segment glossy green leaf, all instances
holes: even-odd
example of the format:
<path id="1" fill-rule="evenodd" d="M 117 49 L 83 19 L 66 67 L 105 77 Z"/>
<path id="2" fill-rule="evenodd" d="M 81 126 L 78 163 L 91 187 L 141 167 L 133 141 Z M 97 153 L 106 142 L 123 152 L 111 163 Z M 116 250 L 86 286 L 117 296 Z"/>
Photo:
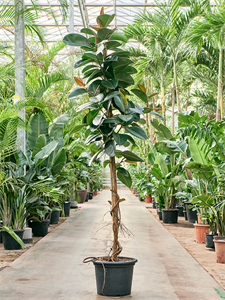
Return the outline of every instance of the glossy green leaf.
<path id="1" fill-rule="evenodd" d="M 118 118 L 116 117 L 111 117 L 113 118 L 108 118 L 103 121 L 103 123 L 107 124 L 108 123 L 118 123 L 119 125 L 120 122 Z"/>
<path id="2" fill-rule="evenodd" d="M 107 80 L 109 81 L 105 80 L 102 80 L 101 83 L 103 86 L 109 89 L 114 89 L 116 88 L 118 84 L 118 80 L 114 78 L 115 79 Z"/>
<path id="3" fill-rule="evenodd" d="M 143 101 L 146 103 L 147 103 L 147 99 L 148 101 L 147 96 L 142 90 L 136 89 L 132 89 L 131 91 L 138 97 Z"/>
<path id="4" fill-rule="evenodd" d="M 87 66 L 82 69 L 82 73 L 84 73 L 89 70 L 92 69 L 96 68 L 96 65 L 89 65 Z"/>
<path id="5" fill-rule="evenodd" d="M 133 116 L 131 115 L 120 115 L 118 116 L 122 121 L 127 122 L 128 122 L 133 119 Z"/>
<path id="6" fill-rule="evenodd" d="M 129 136 L 125 134 L 121 134 L 114 132 L 113 135 L 113 137 L 116 143 L 121 146 L 122 144 L 123 146 L 126 142 L 128 137 Z"/>
<path id="7" fill-rule="evenodd" d="M 63 39 L 63 41 L 66 45 L 75 46 L 85 46 L 89 47 L 90 45 L 89 41 L 88 40 L 85 36 L 75 33 L 69 33 L 71 34 L 67 34 Z"/>
<path id="8" fill-rule="evenodd" d="M 109 55 L 105 58 L 104 62 L 112 62 L 110 61 L 114 62 L 112 61 L 118 61 L 118 57 L 115 55 Z"/>
<path id="9" fill-rule="evenodd" d="M 101 40 L 105 40 L 106 39 L 110 37 L 108 36 L 111 36 L 115 30 L 113 30 L 106 28 L 102 28 L 98 30 L 97 35 Z"/>
<path id="10" fill-rule="evenodd" d="M 97 61 L 97 57 L 95 52 L 85 52 L 82 56 L 82 60 L 91 59 L 92 60 Z"/>
<path id="11" fill-rule="evenodd" d="M 125 108 L 123 100 L 120 94 L 118 96 L 114 96 L 114 98 L 113 102 L 114 106 L 115 106 L 122 112 L 126 111 L 125 110 Z"/>
<path id="12" fill-rule="evenodd" d="M 110 42 L 106 42 L 105 45 L 106 49 L 109 50 L 113 50 L 113 49 L 121 46 L 121 43 L 117 41 L 108 41 Z"/>
<path id="13" fill-rule="evenodd" d="M 95 33 L 89 28 L 83 28 L 83 30 L 82 28 L 80 32 L 83 33 L 91 35 L 95 35 Z"/>
<path id="14" fill-rule="evenodd" d="M 68 97 L 69 99 L 72 98 L 88 93 L 88 92 L 87 90 L 83 88 L 78 86 L 78 87 L 73 88 L 70 93 Z"/>
<path id="15" fill-rule="evenodd" d="M 167 165 L 162 154 L 161 153 L 157 153 L 155 163 L 158 164 L 162 174 L 164 177 L 165 178 L 168 174 L 169 173 Z"/>
<path id="16" fill-rule="evenodd" d="M 157 119 L 153 119 L 152 121 L 151 119 L 151 122 L 153 126 L 157 131 L 158 129 L 157 135 L 159 131 L 160 132 L 162 133 L 162 139 L 166 139 L 170 140 L 174 138 L 173 137 L 170 130 L 165 126 L 163 124 L 159 124 L 158 120 Z"/>
<path id="17" fill-rule="evenodd" d="M 118 40 L 126 43 L 127 42 L 127 38 L 126 37 L 123 33 L 117 32 L 116 32 L 112 34 L 110 38 L 110 40 Z"/>
<path id="18" fill-rule="evenodd" d="M 117 78 L 117 79 L 127 83 L 131 85 L 135 84 L 134 83 L 134 80 L 133 79 L 129 74 L 122 72 L 118 73 L 114 76 Z"/>
<path id="19" fill-rule="evenodd" d="M 146 140 L 147 138 L 147 136 L 145 132 L 141 127 L 135 126 L 129 126 L 131 127 L 127 127 L 126 130 L 131 134 L 138 138 L 143 139 L 141 140 Z"/>
<path id="20" fill-rule="evenodd" d="M 134 67 L 130 66 L 128 66 L 122 69 L 117 71 L 116 73 L 122 72 L 130 74 L 134 74 L 138 72 L 137 71 Z"/>
<path id="21" fill-rule="evenodd" d="M 105 160 L 103 163 L 103 167 L 106 168 L 106 166 L 110 164 L 110 160 Z"/>
<path id="22" fill-rule="evenodd" d="M 142 159 L 134 153 L 128 150 L 124 150 L 126 151 L 122 151 L 122 155 L 129 161 L 136 162 L 144 162 L 144 160 Z"/>
<path id="23" fill-rule="evenodd" d="M 132 180 L 130 175 L 128 171 L 125 169 L 121 167 L 120 166 L 117 170 L 117 176 L 119 180 L 129 188 L 130 188 L 132 184 Z"/>
<path id="24" fill-rule="evenodd" d="M 144 119 L 139 119 L 138 123 L 143 124 L 143 125 L 146 124 L 146 120 Z"/>
<path id="25" fill-rule="evenodd" d="M 98 133 L 94 134 L 92 134 L 88 136 L 85 142 L 87 144 L 89 144 L 93 142 L 100 137 L 100 134 Z"/>
<path id="26" fill-rule="evenodd" d="M 110 93 L 105 97 L 104 101 L 106 101 L 113 98 L 115 96 L 117 96 L 121 94 L 117 91 L 115 91 Z"/>
<path id="27" fill-rule="evenodd" d="M 150 108 L 144 108 L 143 113 L 146 113 L 144 114 L 149 113 L 153 110 Z"/>
<path id="28" fill-rule="evenodd" d="M 90 59 L 84 59 L 86 60 L 80 59 L 82 60 L 77 61 L 74 66 L 74 68 L 77 68 L 85 65 L 93 61 Z"/>
<path id="29" fill-rule="evenodd" d="M 158 113 L 154 111 L 151 111 L 151 114 L 155 115 L 157 117 L 162 121 L 164 121 L 164 118 L 162 117 L 163 116 Z"/>
<path id="30" fill-rule="evenodd" d="M 116 150 L 116 145 L 114 141 L 113 140 L 109 140 L 105 145 L 105 152 L 108 156 L 112 157 L 115 156 Z"/>
<path id="31" fill-rule="evenodd" d="M 102 27 L 109 27 L 107 26 L 111 23 L 115 16 L 115 14 L 110 15 L 106 14 L 101 14 L 103 15 L 99 15 L 97 18 L 97 19 L 100 23 Z"/>
<path id="32" fill-rule="evenodd" d="M 133 63 L 132 62 L 130 59 L 122 57 L 118 57 L 118 61 L 117 62 L 113 62 L 112 65 L 115 71 L 115 73 L 116 75 L 118 71 L 123 69 L 127 66 Z"/>
<path id="33" fill-rule="evenodd" d="M 98 105 L 91 102 L 87 102 L 89 103 L 86 103 L 78 107 L 78 109 L 76 111 L 78 112 L 84 109 L 94 108 L 97 109 L 98 107 Z"/>

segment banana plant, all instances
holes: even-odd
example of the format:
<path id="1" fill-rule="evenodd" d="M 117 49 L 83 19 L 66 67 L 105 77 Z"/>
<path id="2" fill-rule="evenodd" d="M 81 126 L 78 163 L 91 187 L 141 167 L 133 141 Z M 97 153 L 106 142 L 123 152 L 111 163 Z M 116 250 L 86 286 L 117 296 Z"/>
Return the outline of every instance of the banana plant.
<path id="1" fill-rule="evenodd" d="M 64 43 L 70 46 L 80 47 L 84 52 L 81 59 L 75 63 L 75 69 L 82 67 L 83 78 L 74 77 L 78 86 L 71 91 L 68 97 L 74 99 L 86 94 L 90 101 L 80 106 L 77 111 L 86 112 L 82 123 L 86 125 L 86 143 L 89 144 L 99 142 L 103 147 L 94 156 L 90 163 L 101 154 L 104 153 L 110 157 L 105 163 L 110 165 L 111 181 L 111 211 L 113 226 L 114 239 L 112 249 L 111 260 L 118 261 L 118 255 L 122 249 L 118 240 L 118 232 L 119 228 L 124 228 L 119 216 L 119 204 L 122 200 L 117 193 L 117 178 L 130 188 L 132 183 L 130 174 L 123 166 L 124 162 L 132 162 L 143 161 L 136 154 L 128 150 L 119 150 L 117 146 L 122 146 L 126 147 L 136 142 L 133 137 L 145 140 L 147 136 L 141 125 L 140 118 L 143 114 L 144 109 L 137 103 L 131 98 L 132 92 L 127 90 L 130 86 L 134 85 L 134 81 L 131 75 L 137 72 L 135 68 L 131 66 L 133 62 L 129 59 L 130 53 L 121 48 L 122 44 L 127 42 L 126 37 L 115 28 L 109 27 L 115 16 L 104 14 L 104 9 L 102 9 L 100 14 L 97 18 L 97 25 L 90 28 L 83 28 L 80 34 L 74 33 L 66 35 L 63 40 Z M 146 94 L 140 90 L 138 97 L 146 103 Z"/>

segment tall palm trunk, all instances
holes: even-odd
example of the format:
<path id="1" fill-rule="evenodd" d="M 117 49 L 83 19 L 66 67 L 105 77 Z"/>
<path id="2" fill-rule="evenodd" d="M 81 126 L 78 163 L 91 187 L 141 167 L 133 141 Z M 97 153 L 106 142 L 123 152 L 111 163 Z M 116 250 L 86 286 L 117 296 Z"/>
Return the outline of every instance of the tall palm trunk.
<path id="1" fill-rule="evenodd" d="M 172 117 L 171 132 L 174 137 L 174 121 L 175 117 L 174 113 L 175 103 L 175 82 L 173 82 L 172 95 Z"/>
<path id="2" fill-rule="evenodd" d="M 217 100 L 217 106 L 216 117 L 216 121 L 220 121 L 223 116 L 224 112 L 223 104 L 222 89 L 222 60 L 223 56 L 222 53 L 222 49 L 220 46 L 219 59 L 219 66 L 218 79 L 218 83 Z"/>
<path id="3" fill-rule="evenodd" d="M 180 112 L 180 102 L 179 93 L 179 89 L 177 77 L 177 70 L 176 61 L 174 58 L 174 79 L 176 91 L 176 92 L 177 108 L 179 114 Z"/>

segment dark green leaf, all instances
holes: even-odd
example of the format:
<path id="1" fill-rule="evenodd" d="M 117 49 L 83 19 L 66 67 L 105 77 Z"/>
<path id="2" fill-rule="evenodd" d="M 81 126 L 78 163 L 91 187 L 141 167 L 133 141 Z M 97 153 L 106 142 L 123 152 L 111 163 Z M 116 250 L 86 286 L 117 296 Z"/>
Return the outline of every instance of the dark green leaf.
<path id="1" fill-rule="evenodd" d="M 130 84 L 131 85 L 135 84 L 134 83 L 134 81 L 132 77 L 128 74 L 124 72 L 120 72 L 115 75 L 115 76 L 117 79 Z"/>
<path id="2" fill-rule="evenodd" d="M 164 118 L 162 117 L 163 116 L 158 113 L 153 111 L 151 111 L 151 114 L 155 115 L 157 117 L 161 120 L 164 121 Z"/>
<path id="3" fill-rule="evenodd" d="M 106 168 L 106 166 L 110 164 L 110 160 L 105 160 L 103 163 L 103 167 Z"/>
<path id="4" fill-rule="evenodd" d="M 134 74 L 138 72 L 137 71 L 134 67 L 130 66 L 128 66 L 124 68 L 123 69 L 116 72 L 116 73 L 123 72 L 130 74 Z"/>
<path id="5" fill-rule="evenodd" d="M 85 89 L 81 87 L 75 87 L 70 93 L 68 97 L 69 99 L 75 97 L 88 93 L 89 92 Z"/>
<path id="6" fill-rule="evenodd" d="M 122 155 L 129 161 L 136 162 L 144 162 L 144 160 L 142 159 L 134 153 L 128 150 L 124 151 L 122 151 Z"/>
<path id="7" fill-rule="evenodd" d="M 118 96 L 114 96 L 114 102 L 113 100 L 114 105 L 117 108 L 122 112 L 126 111 L 125 110 L 125 108 L 123 100 L 120 94 Z"/>
<path id="8" fill-rule="evenodd" d="M 133 116 L 131 115 L 120 115 L 118 116 L 122 121 L 127 122 L 131 121 L 133 118 Z"/>
<path id="9" fill-rule="evenodd" d="M 110 55 L 107 56 L 104 61 L 105 62 L 118 61 L 118 57 L 115 55 L 110 54 Z"/>
<path id="10" fill-rule="evenodd" d="M 33 114 L 30 118 L 29 122 L 28 127 L 30 131 L 28 133 L 28 143 L 31 150 L 32 151 L 39 136 L 40 135 L 45 135 L 48 139 L 48 126 L 47 122 L 45 118 L 42 114 L 38 113 L 39 114 Z"/>
<path id="11" fill-rule="evenodd" d="M 120 134 L 115 132 L 113 133 L 113 137 L 117 144 L 120 145 L 120 146 L 125 144 L 127 140 L 128 136 L 129 135 L 124 134 Z"/>
<path id="12" fill-rule="evenodd" d="M 80 32 L 83 33 L 91 35 L 95 35 L 93 31 L 89 28 L 83 28 L 83 30 L 82 28 Z"/>
<path id="13" fill-rule="evenodd" d="M 137 126 L 130 126 L 132 127 L 127 127 L 126 130 L 133 135 L 138 138 L 145 140 L 147 139 L 147 136 L 144 130 L 141 128 Z"/>
<path id="14" fill-rule="evenodd" d="M 45 146 L 46 146 L 46 137 L 43 133 L 41 136 L 40 134 L 37 140 L 33 149 L 32 156 L 33 159 L 37 153 Z"/>
<path id="15" fill-rule="evenodd" d="M 142 90 L 136 89 L 132 89 L 131 91 L 138 97 L 143 101 L 146 103 L 148 99 L 147 100 L 147 96 Z"/>
<path id="16" fill-rule="evenodd" d="M 106 101 L 113 98 L 115 96 L 117 96 L 121 94 L 117 91 L 115 91 L 110 93 L 105 97 L 104 101 Z"/>
<path id="17" fill-rule="evenodd" d="M 146 113 L 144 114 L 149 113 L 153 110 L 150 108 L 144 108 L 143 113 Z"/>
<path id="18" fill-rule="evenodd" d="M 119 180 L 129 188 L 130 188 L 132 184 L 132 180 L 130 175 L 128 171 L 125 169 L 121 167 L 120 166 L 117 170 L 117 176 Z"/>
<path id="19" fill-rule="evenodd" d="M 89 47 L 90 45 L 89 41 L 88 40 L 85 36 L 75 33 L 69 33 L 71 34 L 67 34 L 63 39 L 63 41 L 66 45 L 75 46 L 85 46 Z"/>
<path id="20" fill-rule="evenodd" d="M 115 30 L 113 30 L 106 28 L 102 28 L 98 30 L 97 35 L 101 40 L 105 40 L 106 39 L 110 37 L 108 36 L 111 36 Z"/>
<path id="21" fill-rule="evenodd" d="M 74 66 L 74 68 L 77 68 L 87 64 L 91 62 L 91 59 L 84 59 L 86 60 L 80 59 L 82 60 L 77 61 Z"/>
<path id="22" fill-rule="evenodd" d="M 78 112 L 84 109 L 91 108 L 96 108 L 97 110 L 98 107 L 99 106 L 91 102 L 87 103 L 86 103 L 78 107 L 78 109 L 76 111 Z"/>
<path id="23" fill-rule="evenodd" d="M 110 42 L 106 42 L 105 45 L 108 51 L 109 50 L 114 49 L 114 48 L 122 46 L 121 45 L 121 43 L 116 41 L 108 41 Z"/>
<path id="24" fill-rule="evenodd" d="M 112 34 L 110 38 L 110 40 L 118 40 L 126 43 L 127 41 L 127 39 L 125 35 L 119 32 L 116 32 Z"/>
<path id="25" fill-rule="evenodd" d="M 104 14 L 100 15 L 97 17 L 97 19 L 100 23 L 102 27 L 109 27 L 107 26 L 111 23 L 115 16 L 115 14 L 111 15 Z"/>
<path id="26" fill-rule="evenodd" d="M 105 80 L 102 80 L 101 83 L 104 87 L 111 89 L 115 89 L 116 88 L 118 84 L 118 80 L 114 78 L 115 79 L 107 80 L 109 81 Z"/>
<path id="27" fill-rule="evenodd" d="M 105 145 L 105 151 L 107 155 L 111 157 L 115 156 L 116 150 L 116 145 L 114 141 L 113 140 L 109 140 Z"/>

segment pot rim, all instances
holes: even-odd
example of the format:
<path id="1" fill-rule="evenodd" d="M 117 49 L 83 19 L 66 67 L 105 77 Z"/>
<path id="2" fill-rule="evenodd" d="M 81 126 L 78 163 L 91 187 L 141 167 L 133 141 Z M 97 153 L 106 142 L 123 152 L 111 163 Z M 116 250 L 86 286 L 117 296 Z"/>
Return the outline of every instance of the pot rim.
<path id="1" fill-rule="evenodd" d="M 192 224 L 196 227 L 208 227 L 209 229 L 209 224 L 193 223 L 195 224 Z"/>
<path id="2" fill-rule="evenodd" d="M 134 258 L 127 257 L 123 257 L 119 256 L 119 258 L 127 258 L 132 260 L 126 261 L 121 261 L 115 262 L 111 261 L 107 261 L 93 260 L 93 264 L 96 265 L 102 265 L 102 264 L 110 266 L 108 265 L 134 265 L 138 260 Z M 102 256 L 104 257 L 100 257 L 103 258 L 107 256 Z"/>
<path id="3" fill-rule="evenodd" d="M 214 243 L 224 243 L 225 245 L 225 239 L 213 239 Z"/>
<path id="4" fill-rule="evenodd" d="M 162 211 L 178 211 L 178 209 L 162 209 Z"/>

